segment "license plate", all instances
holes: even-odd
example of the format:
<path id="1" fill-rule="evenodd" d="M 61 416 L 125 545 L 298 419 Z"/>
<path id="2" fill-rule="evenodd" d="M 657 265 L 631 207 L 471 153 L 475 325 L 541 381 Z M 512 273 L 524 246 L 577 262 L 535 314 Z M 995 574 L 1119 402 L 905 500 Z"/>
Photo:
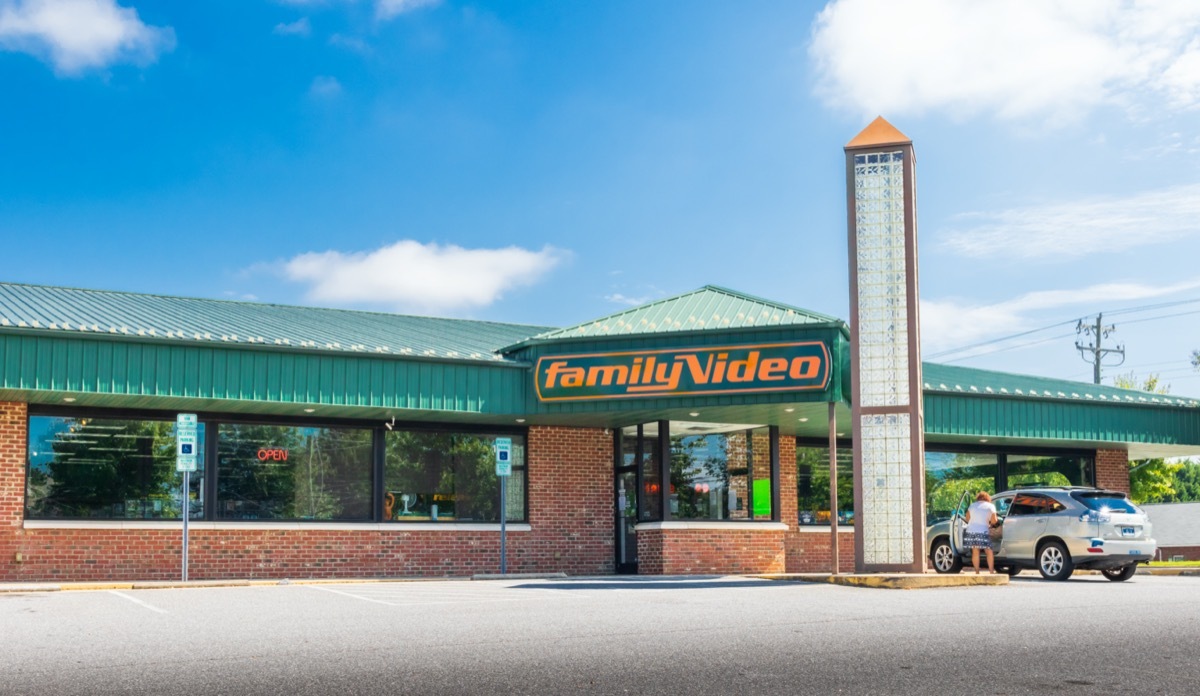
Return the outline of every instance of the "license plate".
<path id="1" fill-rule="evenodd" d="M 1136 529 L 1131 527 L 1123 527 L 1121 531 L 1123 536 L 1136 536 Z"/>

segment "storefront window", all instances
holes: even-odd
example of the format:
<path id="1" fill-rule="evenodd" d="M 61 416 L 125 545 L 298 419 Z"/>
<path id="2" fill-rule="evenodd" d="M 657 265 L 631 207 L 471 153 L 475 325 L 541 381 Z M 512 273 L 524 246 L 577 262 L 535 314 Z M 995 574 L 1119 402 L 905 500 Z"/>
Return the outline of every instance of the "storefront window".
<path id="1" fill-rule="evenodd" d="M 926 516 L 928 525 L 949 519 L 965 492 L 970 493 L 971 501 L 978 491 L 997 492 L 997 481 L 1000 475 L 999 456 L 995 454 L 980 454 L 956 452 L 927 452 L 925 459 L 925 485 L 927 504 Z"/>
<path id="2" fill-rule="evenodd" d="M 651 520 L 658 520 L 662 519 L 661 500 L 661 476 L 659 452 L 658 423 L 654 422 L 641 425 L 642 437 L 638 437 L 638 426 L 629 426 L 622 430 L 622 449 L 625 462 L 631 465 L 636 463 L 636 456 L 640 442 L 642 461 L 641 471 L 643 487 L 639 499 L 639 519 L 644 521 Z"/>
<path id="3" fill-rule="evenodd" d="M 829 451 L 827 447 L 798 446 L 796 450 L 797 466 L 798 509 L 799 525 L 829 525 L 831 521 Z M 838 448 L 837 455 L 838 524 L 852 524 L 854 517 L 853 484 L 853 450 Z"/>
<path id="4" fill-rule="evenodd" d="M 181 500 L 182 474 L 176 471 L 175 423 L 170 421 L 44 416 L 33 416 L 29 418 L 28 471 L 26 482 L 26 517 L 30 519 L 181 519 Z M 203 464 L 190 478 L 189 518 L 203 518 Z M 203 452 L 204 423 L 199 425 L 200 451 Z"/>
<path id="5" fill-rule="evenodd" d="M 670 426 L 671 448 L 670 512 L 673 519 L 728 520 L 771 520 L 771 478 L 769 452 L 770 437 L 768 428 L 753 428 L 749 426 L 684 422 L 672 422 Z"/>
<path id="6" fill-rule="evenodd" d="M 218 428 L 217 513 L 218 519 L 255 520 L 332 520 L 363 521 L 371 517 L 372 430 L 365 429 L 304 427 L 240 424 L 221 424 Z"/>
<path id="7" fill-rule="evenodd" d="M 386 433 L 383 509 L 384 520 L 402 522 L 500 522 L 500 482 L 495 472 L 494 435 L 396 431 Z M 510 521 L 523 521 L 525 517 L 526 474 L 524 437 L 506 434 L 512 441 L 512 474 L 506 483 L 505 518 Z"/>
<path id="8" fill-rule="evenodd" d="M 1063 486 L 1080 486 L 1092 484 L 1090 473 L 1090 458 L 1080 457 L 1059 457 L 1009 454 L 1007 458 L 1007 488 L 1024 485 Z"/>

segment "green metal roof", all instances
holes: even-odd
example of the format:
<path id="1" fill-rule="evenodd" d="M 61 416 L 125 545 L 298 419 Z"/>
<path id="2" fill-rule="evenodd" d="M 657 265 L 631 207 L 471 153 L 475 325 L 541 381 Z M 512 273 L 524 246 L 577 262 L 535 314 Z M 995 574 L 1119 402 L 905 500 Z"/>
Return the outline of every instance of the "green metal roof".
<path id="1" fill-rule="evenodd" d="M 1200 407 L 1200 399 L 1159 394 L 1066 380 L 923 362 L 924 393 L 947 393 L 970 394 L 1116 404 L 1134 404 L 1151 406 Z"/>
<path id="2" fill-rule="evenodd" d="M 266 346 L 285 352 L 296 350 L 473 361 L 505 361 L 500 348 L 545 331 L 549 328 L 481 321 L 410 316 L 383 313 L 152 295 L 111 291 L 0 283 L 0 331 L 44 332 L 67 337 L 105 336 L 142 341 L 164 341 L 177 344 L 241 346 Z"/>
<path id="3" fill-rule="evenodd" d="M 508 347 L 510 351 L 530 343 L 591 338 L 677 333 L 697 331 L 739 330 L 795 326 L 846 325 L 842 320 L 784 304 L 766 300 L 723 288 L 709 285 L 696 290 L 636 307 L 568 328 L 553 330 L 538 335 L 528 341 Z"/>

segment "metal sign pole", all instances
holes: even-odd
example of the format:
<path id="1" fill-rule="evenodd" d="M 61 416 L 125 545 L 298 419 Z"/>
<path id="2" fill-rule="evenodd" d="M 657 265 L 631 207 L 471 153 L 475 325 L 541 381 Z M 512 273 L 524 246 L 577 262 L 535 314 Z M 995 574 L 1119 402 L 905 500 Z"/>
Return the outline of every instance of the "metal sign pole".
<path id="1" fill-rule="evenodd" d="M 188 547 L 190 508 L 190 472 L 196 470 L 199 456 L 198 423 L 196 414 L 179 413 L 176 420 L 176 470 L 183 474 L 181 495 L 182 527 L 182 581 L 188 581 Z"/>
<path id="2" fill-rule="evenodd" d="M 182 493 L 183 501 L 182 510 L 183 514 L 182 559 L 182 581 L 186 582 L 188 579 L 188 526 L 190 514 L 190 498 L 189 494 L 190 488 L 190 471 L 183 471 L 183 488 Z"/>
<path id="3" fill-rule="evenodd" d="M 506 487 L 507 476 L 500 476 L 500 574 L 506 574 Z"/>
<path id="4" fill-rule="evenodd" d="M 495 443 L 496 474 L 500 480 L 500 571 L 502 575 L 507 573 L 506 554 L 506 480 L 511 475 L 512 467 L 512 438 L 496 438 Z"/>

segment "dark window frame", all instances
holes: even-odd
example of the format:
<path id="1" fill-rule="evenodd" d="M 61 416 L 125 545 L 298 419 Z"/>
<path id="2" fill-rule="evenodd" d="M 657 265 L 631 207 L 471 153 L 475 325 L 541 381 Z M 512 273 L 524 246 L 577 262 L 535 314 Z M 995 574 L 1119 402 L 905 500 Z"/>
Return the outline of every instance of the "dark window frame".
<path id="1" fill-rule="evenodd" d="M 141 420 L 174 422 L 177 414 L 183 412 L 195 412 L 199 422 L 204 424 L 206 434 L 204 450 L 204 516 L 190 518 L 194 522 L 219 522 L 223 524 L 252 524 L 266 522 L 308 524 L 330 524 L 363 525 L 383 523 L 382 480 L 384 475 L 385 449 L 384 434 L 388 432 L 379 418 L 336 418 L 305 416 L 275 416 L 256 414 L 234 414 L 202 410 L 188 411 L 183 410 L 111 408 L 41 404 L 28 404 L 25 430 L 29 433 L 29 419 L 34 417 L 87 418 Z M 294 427 L 363 429 L 372 431 L 371 492 L 371 514 L 367 520 L 250 520 L 220 519 L 216 514 L 219 428 L 220 424 L 237 424 Z M 523 518 L 509 522 L 528 523 L 530 509 L 529 462 L 532 458 L 528 428 L 489 424 L 454 423 L 396 420 L 392 429 L 440 433 L 505 436 L 512 435 L 523 437 L 525 445 L 525 464 L 513 467 L 514 477 L 519 472 L 524 478 Z M 28 516 L 28 503 L 27 499 L 21 513 L 26 520 L 87 521 L 96 518 L 48 518 Z M 28 488 L 29 464 L 28 438 L 27 434 L 23 485 Z M 500 524 L 475 522 L 439 521 L 438 525 L 473 524 Z"/>

